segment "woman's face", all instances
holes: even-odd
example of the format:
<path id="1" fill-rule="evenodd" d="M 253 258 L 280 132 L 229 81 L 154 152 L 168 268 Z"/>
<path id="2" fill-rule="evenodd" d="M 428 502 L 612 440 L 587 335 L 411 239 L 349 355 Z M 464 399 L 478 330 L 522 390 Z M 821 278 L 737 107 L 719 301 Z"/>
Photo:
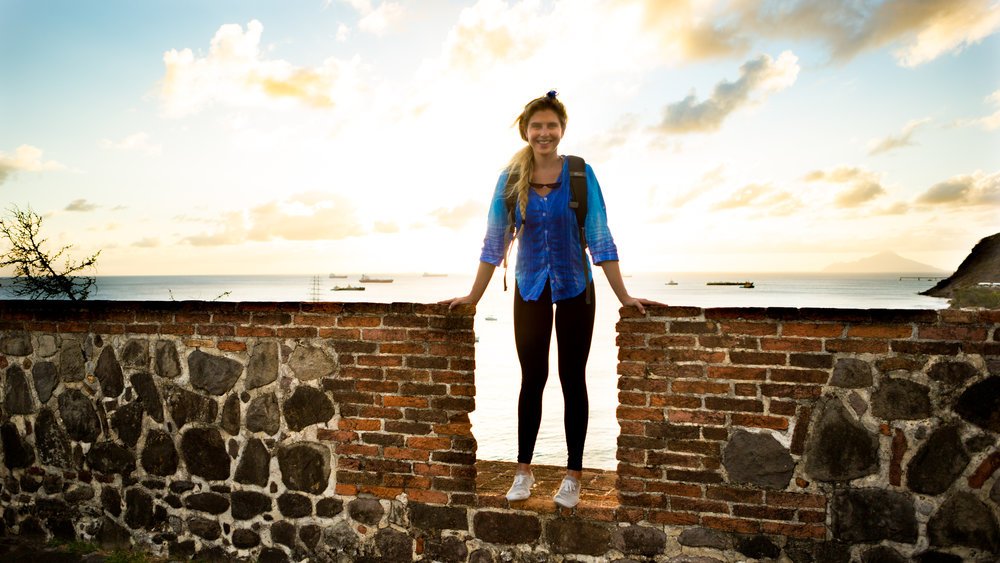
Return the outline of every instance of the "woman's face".
<path id="1" fill-rule="evenodd" d="M 526 129 L 527 140 L 536 157 L 545 157 L 557 154 L 557 147 L 563 134 L 563 129 L 556 113 L 548 108 L 534 112 L 529 120 Z"/>

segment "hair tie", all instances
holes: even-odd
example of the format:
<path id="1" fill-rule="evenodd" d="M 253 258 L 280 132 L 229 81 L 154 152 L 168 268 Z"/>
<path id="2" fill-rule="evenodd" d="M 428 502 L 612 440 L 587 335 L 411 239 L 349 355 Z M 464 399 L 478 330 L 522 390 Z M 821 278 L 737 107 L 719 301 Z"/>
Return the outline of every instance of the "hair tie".
<path id="1" fill-rule="evenodd" d="M 546 97 L 552 100 L 555 100 L 557 95 L 557 91 L 553 89 L 554 90 L 551 90 L 546 93 Z"/>

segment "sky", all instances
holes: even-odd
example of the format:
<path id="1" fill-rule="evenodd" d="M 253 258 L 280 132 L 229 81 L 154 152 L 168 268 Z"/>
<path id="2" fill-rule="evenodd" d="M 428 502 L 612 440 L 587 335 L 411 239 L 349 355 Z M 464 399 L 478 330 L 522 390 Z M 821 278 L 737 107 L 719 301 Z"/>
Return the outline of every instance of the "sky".
<path id="1" fill-rule="evenodd" d="M 948 271 L 954 270 L 979 239 L 1000 231 L 1000 2 L 993 0 L 600 0 L 523 1 L 379 0 L 170 0 L 0 0 L 0 200 L 41 214 L 49 248 L 72 244 L 72 257 L 100 252 L 97 275 L 322 274 L 329 272 L 475 272 L 485 231 L 486 212 L 499 172 L 523 143 L 512 123 L 526 102 L 556 88 L 570 115 L 560 153 L 581 155 L 595 168 L 624 272 L 745 271 L 809 271 L 887 251 Z"/>

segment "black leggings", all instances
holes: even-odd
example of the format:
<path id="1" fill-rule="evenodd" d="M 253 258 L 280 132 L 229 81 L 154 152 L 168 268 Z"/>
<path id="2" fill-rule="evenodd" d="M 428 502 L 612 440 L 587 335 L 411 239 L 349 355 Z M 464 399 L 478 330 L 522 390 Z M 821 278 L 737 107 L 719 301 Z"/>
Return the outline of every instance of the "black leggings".
<path id="1" fill-rule="evenodd" d="M 595 300 L 592 293 L 591 304 L 586 304 L 586 290 L 575 297 L 555 302 L 555 322 L 558 356 L 558 371 L 564 398 L 564 422 L 568 454 L 567 469 L 582 471 L 582 460 L 589 415 L 589 405 L 586 384 L 586 366 L 592 339 L 595 314 Z M 549 283 L 536 301 L 524 301 L 515 283 L 514 316 L 515 343 L 522 372 L 522 380 L 518 404 L 518 463 L 531 463 L 542 414 L 542 397 L 548 374 L 548 360 L 553 321 L 553 306 Z"/>

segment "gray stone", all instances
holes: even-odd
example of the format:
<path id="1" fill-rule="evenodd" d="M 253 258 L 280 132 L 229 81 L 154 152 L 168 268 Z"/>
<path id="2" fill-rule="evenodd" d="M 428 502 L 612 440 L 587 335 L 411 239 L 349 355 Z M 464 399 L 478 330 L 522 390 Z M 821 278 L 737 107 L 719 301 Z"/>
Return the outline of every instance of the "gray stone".
<path id="1" fill-rule="evenodd" d="M 903 543 L 915 543 L 917 539 L 917 524 L 913 499 L 904 493 L 875 489 L 844 489 L 836 492 L 831 504 L 833 538 L 844 541 L 859 543 L 878 542 L 885 539 Z"/>
<path id="2" fill-rule="evenodd" d="M 148 341 L 135 339 L 130 339 L 123 348 L 121 354 L 121 363 L 128 367 L 144 370 L 149 369 L 149 362 L 150 358 Z"/>
<path id="3" fill-rule="evenodd" d="M 634 525 L 616 529 L 614 537 L 614 547 L 623 553 L 640 555 L 648 557 L 652 557 L 663 553 L 666 546 L 667 536 L 662 530 L 646 526 Z"/>
<path id="4" fill-rule="evenodd" d="M 101 497 L 101 504 L 105 511 L 116 517 L 120 516 L 122 511 L 122 500 L 119 492 L 117 488 L 113 486 L 106 486 L 102 488 Z"/>
<path id="5" fill-rule="evenodd" d="M 188 363 L 189 375 L 192 386 L 211 395 L 221 395 L 231 390 L 233 386 L 243 371 L 243 366 L 239 362 L 225 357 L 207 354 L 199 350 L 195 350 L 188 357 Z"/>
<path id="6" fill-rule="evenodd" d="M 942 361 L 933 365 L 927 372 L 930 379 L 944 383 L 953 387 L 959 387 L 978 375 L 979 371 L 969 363 L 961 361 Z"/>
<path id="7" fill-rule="evenodd" d="M 234 436 L 239 434 L 241 417 L 240 408 L 240 402 L 237 395 L 234 393 L 229 395 L 224 403 L 221 416 L 220 427 L 229 434 Z"/>
<path id="8" fill-rule="evenodd" d="M 913 556 L 912 561 L 915 563 L 964 563 L 963 558 L 954 554 L 937 551 L 926 551 Z M 980 559 L 980 563 L 987 563 L 989 559 Z M 994 561 L 989 563 L 996 563 Z"/>
<path id="9" fill-rule="evenodd" d="M 271 525 L 270 532 L 272 542 L 290 547 L 295 547 L 296 528 L 292 523 L 282 520 L 280 520 Z"/>
<path id="10" fill-rule="evenodd" d="M 851 563 L 851 545 L 844 542 L 817 540 L 802 538 L 787 537 L 784 549 L 785 553 L 794 563 Z"/>
<path id="11" fill-rule="evenodd" d="M 141 454 L 141 464 L 146 472 L 153 475 L 166 476 L 174 475 L 177 469 L 179 456 L 171 436 L 163 430 L 157 429 L 150 429 L 146 436 L 144 447 Z"/>
<path id="12" fill-rule="evenodd" d="M 185 506 L 190 509 L 213 514 L 221 514 L 230 509 L 230 501 L 223 495 L 213 492 L 205 492 L 190 495 L 184 500 Z"/>
<path id="13" fill-rule="evenodd" d="M 678 541 L 681 545 L 689 547 L 707 547 L 720 550 L 726 550 L 732 547 L 732 542 L 730 536 L 718 530 L 708 528 L 693 527 L 689 528 L 685 528 L 678 537 Z"/>
<path id="14" fill-rule="evenodd" d="M 875 390 L 872 395 L 872 415 L 887 420 L 911 420 L 928 418 L 931 414 L 930 391 L 927 386 L 906 379 L 894 378 L 886 378 Z"/>
<path id="15" fill-rule="evenodd" d="M 980 427 L 993 432 L 1000 432 L 1000 377 L 993 376 L 973 384 L 966 389 L 957 400 L 953 410 L 965 420 Z"/>
<path id="16" fill-rule="evenodd" d="M 669 563 L 723 563 L 723 561 L 715 558 L 704 556 L 699 556 L 687 554 L 683 554 L 678 556 L 672 557 L 666 560 Z"/>
<path id="17" fill-rule="evenodd" d="M 16 426 L 13 422 L 8 421 L 0 425 L 0 441 L 3 447 L 2 452 L 4 460 L 4 465 L 10 469 L 29 467 L 35 462 L 35 454 L 34 450 L 31 446 L 20 434 Z"/>
<path id="18" fill-rule="evenodd" d="M 232 540 L 233 546 L 239 549 L 250 549 L 260 544 L 260 536 L 255 532 L 249 529 L 235 529 L 232 534 Z"/>
<path id="19" fill-rule="evenodd" d="M 378 524 L 384 514 L 384 509 L 381 504 L 377 499 L 369 498 L 358 498 L 351 501 L 348 505 L 348 513 L 352 519 L 370 526 L 374 526 Z"/>
<path id="20" fill-rule="evenodd" d="M 94 407 L 94 402 L 78 389 L 66 389 L 59 397 L 59 412 L 70 438 L 83 442 L 93 442 L 101 433 L 101 421 L 97 416 L 97 411 Z"/>
<path id="21" fill-rule="evenodd" d="M 126 507 L 124 519 L 127 526 L 133 529 L 148 528 L 151 526 L 153 519 L 153 504 L 152 497 L 143 490 L 139 488 L 132 488 L 126 491 L 125 498 L 125 505 Z"/>
<path id="22" fill-rule="evenodd" d="M 512 545 L 526 543 L 532 543 L 538 540 L 541 535 L 541 525 L 537 515 L 533 514 L 527 514 L 500 512 L 485 510 L 476 513 L 473 517 L 473 527 L 475 537 L 489 543 Z"/>
<path id="23" fill-rule="evenodd" d="M 226 451 L 224 442 L 217 428 L 191 428 L 182 433 L 181 444 L 181 456 L 189 472 L 209 480 L 225 480 L 229 478 L 231 461 Z"/>
<path id="24" fill-rule="evenodd" d="M 199 517 L 193 517 L 188 520 L 187 525 L 188 529 L 192 534 L 210 541 L 218 539 L 221 535 L 221 527 L 216 520 Z"/>
<path id="25" fill-rule="evenodd" d="M 468 555 L 468 549 L 463 540 L 459 538 L 451 536 L 447 536 L 439 538 L 427 538 L 424 544 L 424 552 L 426 557 L 434 561 L 439 561 L 449 563 L 463 563 L 467 561 Z"/>
<path id="26" fill-rule="evenodd" d="M 276 342 L 258 342 L 253 348 L 247 367 L 247 376 L 245 382 L 245 389 L 251 390 L 274 382 L 278 376 L 279 359 L 278 354 L 278 346 Z"/>
<path id="27" fill-rule="evenodd" d="M 343 500 L 338 498 L 323 498 L 316 502 L 316 516 L 326 518 L 331 518 L 336 516 L 343 511 Z"/>
<path id="28" fill-rule="evenodd" d="M 307 496 L 300 494 L 286 492 L 278 497 L 277 502 L 280 513 L 287 518 L 298 518 L 312 515 L 312 502 Z"/>
<path id="29" fill-rule="evenodd" d="M 336 371 L 336 362 L 323 348 L 307 345 L 299 345 L 292 353 L 288 361 L 288 365 L 295 377 L 302 381 L 313 380 L 333 375 Z"/>
<path id="30" fill-rule="evenodd" d="M 390 528 L 384 528 L 375 533 L 374 542 L 378 553 L 384 561 L 411 561 L 413 558 L 413 541 L 406 533 Z"/>
<path id="31" fill-rule="evenodd" d="M 43 478 L 42 487 L 46 494 L 53 495 L 63 492 L 63 481 L 62 476 L 54 473 L 46 473 Z"/>
<path id="32" fill-rule="evenodd" d="M 267 484 L 270 472 L 270 454 L 262 441 L 256 438 L 251 438 L 246 443 L 235 473 L 234 479 L 240 483 L 257 485 L 262 487 Z"/>
<path id="33" fill-rule="evenodd" d="M 468 530 L 468 513 L 467 509 L 459 507 L 440 506 L 414 502 L 410 502 L 408 506 L 410 521 L 414 527 L 424 530 L 437 531 L 449 529 L 460 530 Z M 317 514 L 320 508 L 317 504 Z"/>
<path id="34" fill-rule="evenodd" d="M 291 431 L 299 431 L 313 424 L 324 423 L 331 419 L 335 413 L 333 404 L 323 391 L 312 387 L 304 386 L 299 386 L 293 393 L 291 397 L 285 401 L 283 408 L 286 424 Z"/>
<path id="35" fill-rule="evenodd" d="M 112 415 L 110 420 L 111 426 L 116 432 L 120 440 L 126 445 L 134 448 L 141 434 L 143 414 L 143 406 L 137 401 L 123 406 L 117 409 Z"/>
<path id="36" fill-rule="evenodd" d="M 805 446 L 805 469 L 807 474 L 813 478 L 822 481 L 847 481 L 874 473 L 878 470 L 878 457 L 879 442 L 876 435 L 866 430 L 847 410 L 839 400 L 833 397 L 820 399 L 810 435 Z"/>
<path id="37" fill-rule="evenodd" d="M 174 422 L 179 430 L 190 422 L 214 423 L 218 413 L 218 406 L 215 400 L 179 387 L 167 387 L 165 391 L 167 407 Z"/>
<path id="38" fill-rule="evenodd" d="M 612 532 L 610 527 L 592 521 L 576 518 L 558 518 L 548 522 L 546 526 L 546 536 L 553 552 L 565 554 L 569 553 L 596 556 L 606 553 L 611 547 Z"/>
<path id="39" fill-rule="evenodd" d="M 773 542 L 765 536 L 756 535 L 747 537 L 738 537 L 735 543 L 735 549 L 742 554 L 754 559 L 771 558 L 775 558 L 781 553 L 781 549 Z"/>
<path id="40" fill-rule="evenodd" d="M 915 492 L 931 495 L 936 495 L 945 492 L 961 474 L 970 461 L 970 457 L 962 445 L 959 426 L 947 425 L 936 429 L 912 457 L 907 467 L 907 487 Z"/>
<path id="41" fill-rule="evenodd" d="M 311 550 L 315 548 L 322 534 L 322 530 L 319 526 L 312 524 L 308 524 L 301 527 L 298 534 L 301 541 L 307 548 Z"/>
<path id="42" fill-rule="evenodd" d="M 64 495 L 65 500 L 72 505 L 94 498 L 96 493 L 93 487 L 87 484 L 76 484 L 67 489 Z"/>
<path id="43" fill-rule="evenodd" d="M 42 334 L 37 337 L 37 347 L 35 351 L 40 357 L 47 358 L 54 356 L 58 351 L 57 341 L 54 334 Z"/>
<path id="44" fill-rule="evenodd" d="M 118 397 L 124 389 L 124 382 L 123 373 L 120 365 L 111 346 L 106 346 L 101 352 L 94 370 L 94 375 L 100 382 L 102 392 L 105 398 L 111 398 Z"/>
<path id="45" fill-rule="evenodd" d="M 181 366 L 178 353 L 175 345 L 172 341 L 164 340 L 156 341 L 154 359 L 155 371 L 160 377 L 172 379 L 178 377 L 181 373 Z"/>
<path id="46" fill-rule="evenodd" d="M 154 421 L 162 423 L 164 421 L 163 412 L 163 401 L 158 390 L 155 382 L 151 374 L 144 372 L 140 372 L 130 376 L 130 383 L 138 395 L 146 412 Z"/>
<path id="47" fill-rule="evenodd" d="M 34 412 L 34 402 L 31 395 L 27 378 L 25 373 L 19 365 L 14 364 L 9 366 L 6 372 L 6 379 L 4 387 L 4 403 L 7 414 L 29 414 Z"/>
<path id="48" fill-rule="evenodd" d="M 98 442 L 92 446 L 86 457 L 87 464 L 95 471 L 107 474 L 120 474 L 126 476 L 132 473 L 135 469 L 135 458 L 131 451 L 113 442 Z"/>
<path id="49" fill-rule="evenodd" d="M 972 453 L 979 453 L 993 446 L 997 442 L 992 436 L 982 433 L 971 437 L 964 442 L 966 448 Z"/>
<path id="50" fill-rule="evenodd" d="M 872 368 L 868 363 L 858 359 L 852 358 L 843 358 L 838 360 L 834 367 L 833 375 L 830 380 L 830 385 L 839 387 L 850 388 L 864 388 L 872 386 Z"/>
<path id="51" fill-rule="evenodd" d="M 287 554 L 279 548 L 273 547 L 265 547 L 261 549 L 257 562 L 260 563 L 288 563 L 289 561 Z"/>
<path id="52" fill-rule="evenodd" d="M 108 549 L 113 549 L 117 548 L 132 549 L 131 541 L 132 535 L 125 527 L 118 524 L 109 518 L 104 517 L 100 530 L 97 535 L 97 543 Z"/>
<path id="53" fill-rule="evenodd" d="M 752 433 L 738 428 L 723 451 L 723 464 L 732 483 L 750 484 L 765 488 L 782 490 L 786 488 L 792 477 L 795 465 L 788 449 L 775 439 L 772 435 L 765 433 Z"/>
<path id="54" fill-rule="evenodd" d="M 53 391 L 59 383 L 58 370 L 54 362 L 36 362 L 32 367 L 32 377 L 38 399 L 41 404 L 45 404 L 51 397 Z"/>
<path id="55" fill-rule="evenodd" d="M 53 412 L 47 408 L 42 408 L 35 420 L 35 444 L 38 448 L 38 455 L 44 464 L 69 469 L 73 467 L 73 451 L 70 446 L 69 439 Z"/>
<path id="56" fill-rule="evenodd" d="M 887 546 L 877 546 L 862 552 L 861 559 L 861 563 L 908 563 L 910 560 L 891 547 Z"/>
<path id="57" fill-rule="evenodd" d="M 289 445 L 283 445 L 278 448 L 277 455 L 282 481 L 288 489 L 315 494 L 321 493 L 328 488 L 331 469 L 331 458 L 329 449 L 322 444 L 314 442 L 300 442 Z"/>
<path id="58" fill-rule="evenodd" d="M 471 553 L 469 559 L 469 563 L 496 563 L 492 553 L 486 549 L 479 549 Z"/>
<path id="59" fill-rule="evenodd" d="M 32 354 L 33 350 L 31 342 L 30 334 L 26 332 L 15 332 L 13 333 L 4 333 L 0 338 L 0 354 L 11 356 L 28 356 Z"/>
<path id="60" fill-rule="evenodd" d="M 278 431 L 280 422 L 280 412 L 277 398 L 274 393 L 269 393 L 257 397 L 251 401 L 247 409 L 246 416 L 246 428 L 252 432 L 263 432 L 268 435 L 273 435 Z"/>
<path id="61" fill-rule="evenodd" d="M 233 518 L 237 520 L 246 520 L 251 519 L 261 513 L 270 511 L 272 507 L 271 497 L 262 493 L 251 491 L 236 491 L 231 494 L 231 510 Z"/>
<path id="62" fill-rule="evenodd" d="M 868 403 L 855 391 L 851 391 L 848 397 L 848 402 L 857 415 L 859 417 L 863 416 L 866 411 L 867 413 Z"/>
<path id="63" fill-rule="evenodd" d="M 85 368 L 85 359 L 84 354 L 79 342 L 75 340 L 64 339 L 59 358 L 59 373 L 63 381 L 70 382 L 74 382 L 83 381 L 86 375 Z"/>
<path id="64" fill-rule="evenodd" d="M 994 483 L 990 490 L 989 498 L 996 504 L 1000 505 L 1000 478 L 997 478 Z"/>
<path id="65" fill-rule="evenodd" d="M 979 549 L 989 552 L 997 552 L 1000 548 L 1000 531 L 990 508 L 970 493 L 962 491 L 952 494 L 930 518 L 927 524 L 927 535 L 931 546 L 938 547 L 963 546 Z"/>

